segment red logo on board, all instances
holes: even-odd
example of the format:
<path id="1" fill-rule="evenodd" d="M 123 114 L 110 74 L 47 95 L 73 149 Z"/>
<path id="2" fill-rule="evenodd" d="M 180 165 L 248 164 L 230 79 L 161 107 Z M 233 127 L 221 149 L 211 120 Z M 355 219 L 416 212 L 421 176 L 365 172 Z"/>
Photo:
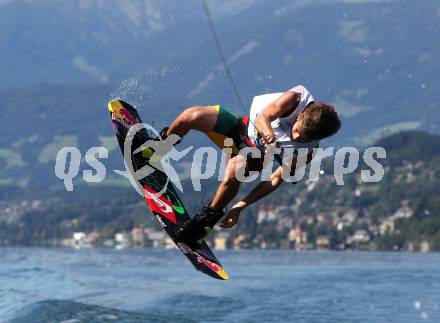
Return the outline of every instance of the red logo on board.
<path id="1" fill-rule="evenodd" d="M 173 210 L 172 202 L 163 196 L 158 194 L 155 190 L 147 186 L 144 186 L 144 191 L 145 199 L 147 203 L 152 211 L 159 214 L 175 224 L 177 224 L 177 220 Z"/>
<path id="2" fill-rule="evenodd" d="M 222 269 L 218 265 L 207 260 L 201 256 L 199 255 L 197 255 L 197 261 L 200 263 L 202 263 L 215 272 L 218 272 Z"/>
<path id="3" fill-rule="evenodd" d="M 132 125 L 138 124 L 137 123 L 137 122 L 130 114 L 126 109 L 123 108 L 119 110 L 119 113 L 123 115 L 124 117 L 130 121 Z"/>

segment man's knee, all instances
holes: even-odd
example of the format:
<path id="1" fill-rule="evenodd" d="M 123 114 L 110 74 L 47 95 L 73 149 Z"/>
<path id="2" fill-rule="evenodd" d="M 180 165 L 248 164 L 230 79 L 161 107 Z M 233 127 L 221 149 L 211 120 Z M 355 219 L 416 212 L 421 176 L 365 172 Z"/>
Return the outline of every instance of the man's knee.
<path id="1" fill-rule="evenodd" d="M 227 179 L 232 180 L 237 180 L 236 177 L 237 172 L 244 169 L 246 166 L 246 162 L 245 158 L 242 157 L 244 156 L 237 155 L 229 160 L 227 167 Z"/>

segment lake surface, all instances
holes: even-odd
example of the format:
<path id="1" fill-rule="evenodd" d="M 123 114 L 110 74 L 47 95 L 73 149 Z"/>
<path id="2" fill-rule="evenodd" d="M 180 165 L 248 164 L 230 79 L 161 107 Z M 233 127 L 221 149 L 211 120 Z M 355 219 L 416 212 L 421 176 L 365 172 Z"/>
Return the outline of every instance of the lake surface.
<path id="1" fill-rule="evenodd" d="M 360 253 L 316 252 L 298 253 L 286 251 L 238 251 L 216 252 L 219 258 L 231 277 L 229 281 L 218 281 L 195 271 L 189 262 L 176 250 L 143 249 L 135 250 L 90 249 L 0 248 L 0 322 L 61 322 L 68 323 L 91 322 L 400 322 L 440 322 L 440 254 L 392 253 Z"/>

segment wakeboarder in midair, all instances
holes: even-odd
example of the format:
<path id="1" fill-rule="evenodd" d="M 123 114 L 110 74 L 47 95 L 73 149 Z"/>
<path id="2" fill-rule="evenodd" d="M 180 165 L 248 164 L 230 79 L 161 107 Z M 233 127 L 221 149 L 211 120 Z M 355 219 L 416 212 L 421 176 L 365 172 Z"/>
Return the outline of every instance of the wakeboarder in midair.
<path id="1" fill-rule="evenodd" d="M 341 123 L 334 106 L 314 99 L 310 92 L 302 85 L 298 85 L 284 92 L 264 94 L 254 97 L 251 107 L 249 116 L 239 117 L 229 111 L 221 105 L 205 106 L 193 106 L 183 111 L 170 125 L 161 131 L 160 136 L 163 140 L 169 135 L 174 134 L 182 138 L 191 130 L 196 130 L 204 133 L 221 149 L 225 149 L 225 139 L 231 138 L 233 142 L 232 155 L 227 164 L 224 177 L 210 203 L 204 206 L 188 221 L 183 224 L 176 232 L 176 238 L 189 244 L 201 240 L 211 231 L 214 226 L 225 214 L 224 210 L 236 195 L 241 184 L 236 175 L 239 168 L 247 171 L 262 171 L 263 167 L 264 154 L 269 146 L 275 143 L 288 147 L 308 149 L 306 163 L 310 162 L 313 157 L 313 149 L 318 147 L 321 140 L 334 134 L 339 130 Z M 231 208 L 221 223 L 222 228 L 231 228 L 236 224 L 242 210 L 277 189 L 283 181 L 283 167 L 279 166 L 272 174 L 269 181 L 262 181 L 242 199 Z M 244 147 L 255 147 L 262 151 L 261 158 L 246 157 L 237 153 Z M 293 159 L 291 165 L 296 165 L 297 154 Z"/>

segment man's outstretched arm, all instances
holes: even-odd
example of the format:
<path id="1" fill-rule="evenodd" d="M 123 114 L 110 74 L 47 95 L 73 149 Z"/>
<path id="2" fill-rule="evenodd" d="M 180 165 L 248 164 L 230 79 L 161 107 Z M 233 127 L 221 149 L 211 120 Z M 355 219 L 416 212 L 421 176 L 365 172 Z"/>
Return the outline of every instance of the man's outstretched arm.
<path id="1" fill-rule="evenodd" d="M 226 228 L 230 228 L 235 225 L 242 210 L 251 204 L 257 201 L 266 196 L 278 188 L 283 181 L 281 176 L 283 168 L 279 167 L 271 176 L 270 181 L 262 181 L 255 187 L 240 201 L 232 207 L 227 216 L 221 223 L 221 227 Z"/>
<path id="2" fill-rule="evenodd" d="M 283 167 L 281 166 L 276 169 L 276 170 L 271 176 L 270 181 L 264 181 L 260 182 L 257 186 L 240 201 L 234 205 L 228 213 L 226 217 L 220 225 L 224 228 L 230 228 L 234 226 L 238 220 L 239 217 L 242 210 L 247 207 L 251 204 L 263 198 L 271 193 L 277 189 L 283 182 L 282 173 L 283 175 Z M 293 175 L 297 169 L 302 167 L 311 162 L 314 156 L 314 153 L 309 153 L 304 165 L 297 165 L 297 160 L 295 157 L 292 162 L 292 166 L 297 168 L 291 170 L 291 174 Z"/>
<path id="3" fill-rule="evenodd" d="M 278 167 L 276 171 L 271 175 L 270 181 L 264 181 L 260 182 L 257 186 L 253 188 L 249 194 L 248 194 L 239 202 L 236 205 L 242 206 L 242 208 L 246 207 L 251 204 L 259 200 L 268 195 L 274 191 L 280 186 L 283 181 L 281 176 L 282 172 L 282 168 Z"/>

